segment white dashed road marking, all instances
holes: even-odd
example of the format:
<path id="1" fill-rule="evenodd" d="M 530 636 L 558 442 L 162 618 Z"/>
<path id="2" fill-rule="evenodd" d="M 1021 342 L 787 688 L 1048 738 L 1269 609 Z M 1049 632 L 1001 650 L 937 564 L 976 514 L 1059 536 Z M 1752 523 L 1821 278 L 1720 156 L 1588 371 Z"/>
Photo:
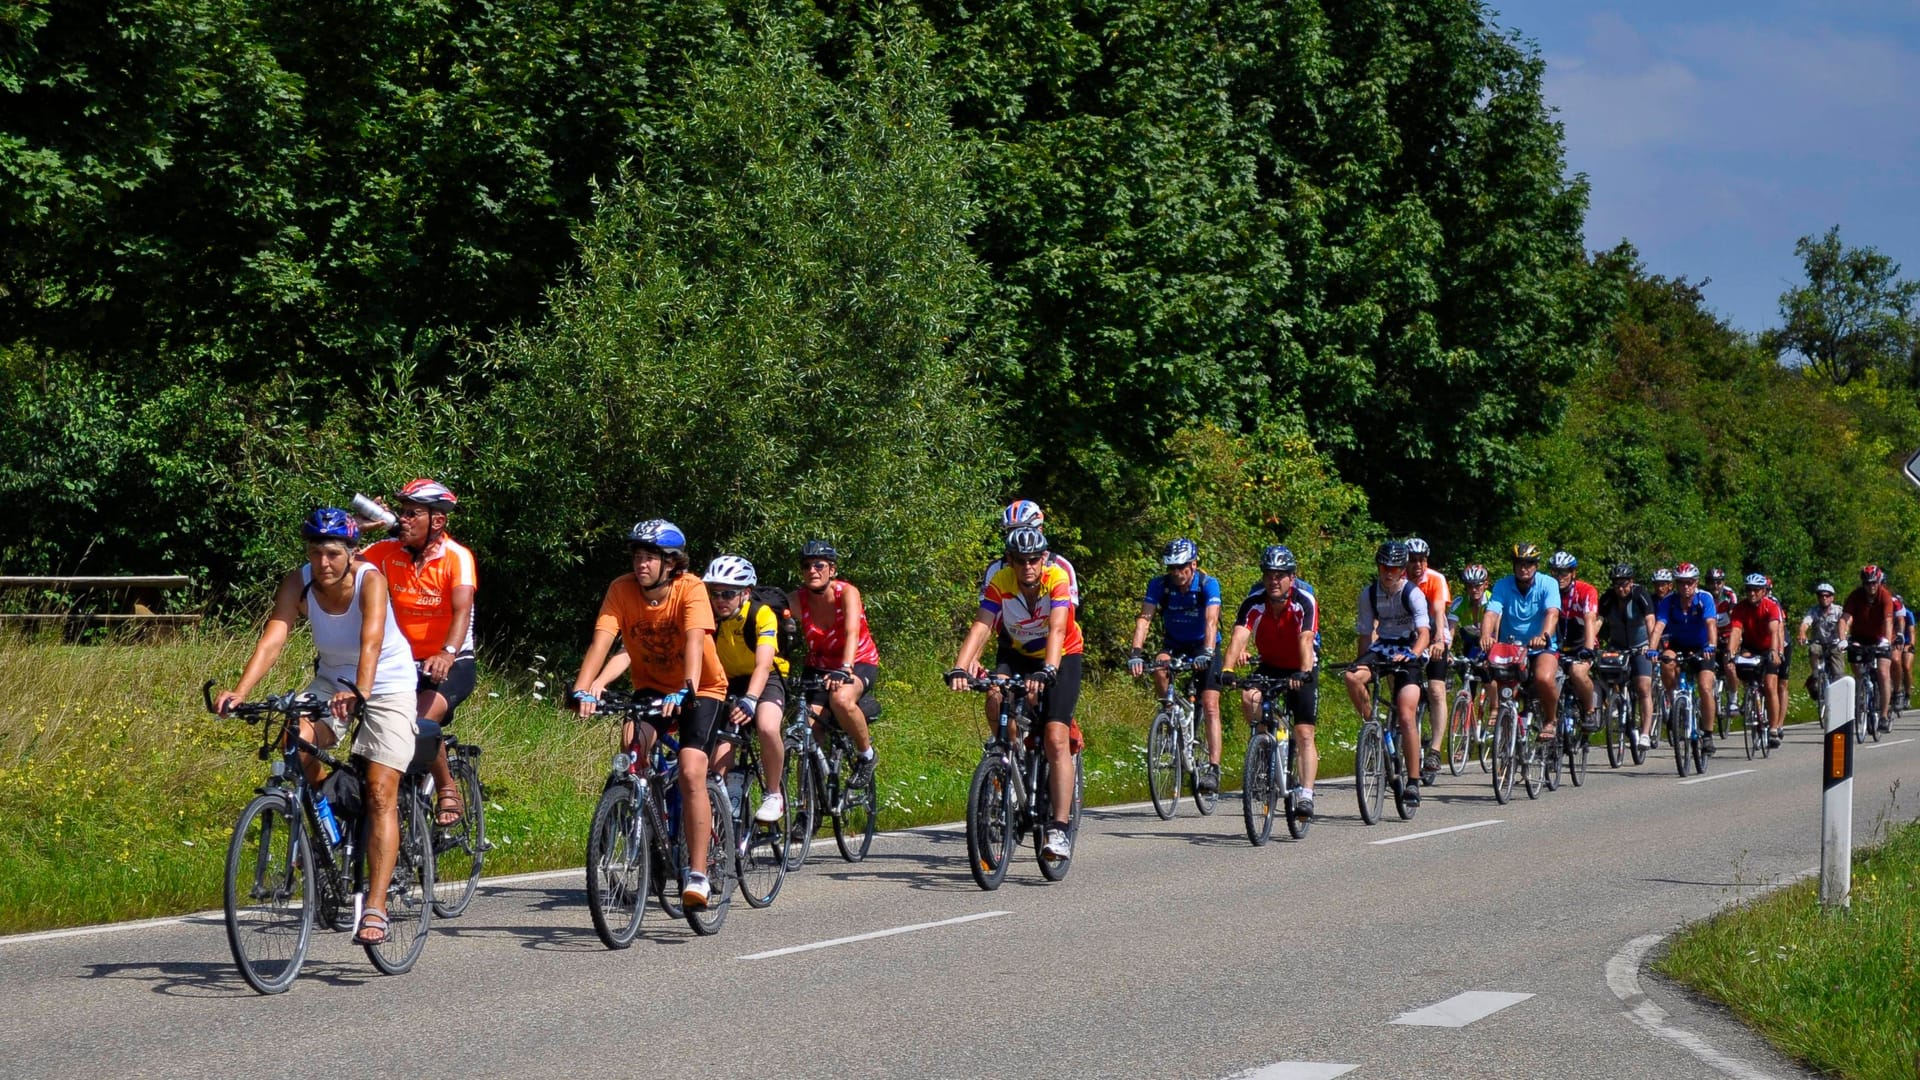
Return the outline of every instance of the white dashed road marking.
<path id="1" fill-rule="evenodd" d="M 1012 914 L 1008 911 L 996 910 L 939 921 L 910 925 L 796 946 L 743 955 L 735 958 L 741 960 L 760 960 L 904 934 L 929 929 L 977 921 Z"/>
<path id="2" fill-rule="evenodd" d="M 1531 998 L 1533 994 L 1484 991 L 1468 991 L 1425 1008 L 1405 1013 L 1390 1022 L 1394 1024 L 1437 1027 L 1460 1028 Z"/>
<path id="3" fill-rule="evenodd" d="M 1678 781 L 1679 785 L 1683 786 L 1697 784 L 1752 773 L 1754 769 L 1741 769 L 1728 772 L 1696 777 L 1691 779 Z"/>
<path id="4" fill-rule="evenodd" d="M 1473 829 L 1496 824 L 1503 823 L 1504 819 L 1490 819 L 1465 824 L 1383 839 L 1371 842 L 1373 846 L 1385 845 Z"/>
<path id="5" fill-rule="evenodd" d="M 1881 749 L 1913 742 L 1915 739 L 1904 739 L 1861 746 L 1857 749 L 1864 751 Z"/>
<path id="6" fill-rule="evenodd" d="M 1270 1064 L 1235 1076 L 1230 1080 L 1332 1080 L 1356 1069 L 1357 1065 L 1311 1062 L 1286 1061 Z"/>

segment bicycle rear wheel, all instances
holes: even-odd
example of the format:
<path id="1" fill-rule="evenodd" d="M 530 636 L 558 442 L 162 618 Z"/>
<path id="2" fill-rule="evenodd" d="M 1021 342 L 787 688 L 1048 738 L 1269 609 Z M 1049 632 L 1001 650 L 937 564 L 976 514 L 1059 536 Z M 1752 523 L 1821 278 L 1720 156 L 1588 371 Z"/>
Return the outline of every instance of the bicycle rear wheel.
<path id="1" fill-rule="evenodd" d="M 1249 740 L 1244 756 L 1242 786 L 1244 823 L 1249 840 L 1255 846 L 1263 846 L 1271 836 L 1276 805 L 1280 800 L 1277 790 L 1279 778 L 1275 775 L 1278 743 L 1274 736 L 1264 731 L 1259 731 Z"/>
<path id="2" fill-rule="evenodd" d="M 631 945 L 640 927 L 649 887 L 649 830 L 634 789 L 625 784 L 616 784 L 604 791 L 592 818 L 586 857 L 586 881 L 589 910 L 597 935 L 609 949 L 624 949 Z"/>
<path id="3" fill-rule="evenodd" d="M 1521 781 L 1529 799 L 1537 799 L 1544 781 L 1545 759 L 1540 742 L 1530 724 L 1517 730 L 1517 738 L 1520 744 L 1516 750 Z"/>
<path id="4" fill-rule="evenodd" d="M 1044 856 L 1045 830 L 1052 815 L 1048 796 L 1050 772 L 1043 757 L 1040 781 L 1041 803 L 1036 814 L 1036 853 L 1043 878 L 1054 883 L 1065 878 L 1070 871 L 1074 855 L 1070 854 L 1067 858 L 1050 860 Z M 1069 845 L 1076 848 L 1084 794 L 1084 776 L 1081 755 L 1076 753 L 1073 757 L 1074 777 L 1072 804 L 1067 820 Z"/>
<path id="5" fill-rule="evenodd" d="M 1624 735 L 1632 761 L 1636 766 L 1644 763 L 1647 755 L 1647 747 L 1642 747 L 1638 736 L 1643 720 L 1638 711 L 1637 698 L 1623 696 L 1622 709 Z M 1658 734 L 1656 727 L 1649 735 Z"/>
<path id="6" fill-rule="evenodd" d="M 1750 761 L 1763 750 L 1765 742 L 1765 724 L 1758 719 L 1760 711 L 1757 694 L 1752 687 L 1748 686 L 1743 690 L 1742 713 L 1743 739 L 1746 758 Z"/>
<path id="7" fill-rule="evenodd" d="M 1011 851 L 1016 842 L 1015 777 L 1010 761 L 1002 751 L 989 749 L 977 766 L 970 785 L 966 826 L 969 867 L 976 883 L 982 890 L 993 891 L 999 887 L 1007 873 Z"/>
<path id="8" fill-rule="evenodd" d="M 1589 733 L 1579 730 L 1577 723 L 1570 738 L 1574 739 L 1568 750 L 1567 773 L 1575 787 L 1583 786 L 1586 775 L 1591 746 Z"/>
<path id="9" fill-rule="evenodd" d="M 1147 775 L 1150 796 L 1156 813 L 1162 821 L 1171 819 L 1177 811 L 1180 797 L 1182 770 L 1176 729 L 1171 716 L 1164 711 L 1154 717 L 1149 731 L 1146 753 Z"/>
<path id="10" fill-rule="evenodd" d="M 783 790 L 786 796 L 789 823 L 788 840 L 785 850 L 787 872 L 797 871 L 809 857 L 813 836 L 819 824 L 820 787 L 804 741 L 789 740 L 786 745 L 783 773 Z"/>
<path id="11" fill-rule="evenodd" d="M 1285 789 L 1282 793 L 1285 801 L 1286 819 L 1289 832 L 1293 839 L 1300 840 L 1306 836 L 1313 820 L 1299 808 L 1302 771 L 1300 747 L 1297 740 L 1288 739 L 1286 751 L 1286 768 L 1279 780 Z"/>
<path id="12" fill-rule="evenodd" d="M 743 897 L 751 907 L 764 908 L 772 903 L 782 888 L 787 871 L 789 833 L 792 821 L 790 807 L 784 807 L 774 822 L 760 822 L 755 813 L 767 796 L 763 762 L 756 760 L 747 774 L 741 813 L 734 823 L 735 833 L 736 869 Z"/>
<path id="13" fill-rule="evenodd" d="M 1201 816 L 1210 816 L 1216 811 L 1219 799 L 1219 777 L 1213 779 L 1213 791 L 1203 790 L 1201 779 L 1203 772 L 1211 767 L 1204 748 L 1204 735 L 1199 726 L 1205 722 L 1203 717 L 1196 714 L 1188 720 L 1194 735 L 1193 741 L 1188 742 L 1183 753 L 1192 788 L 1194 805 Z"/>
<path id="14" fill-rule="evenodd" d="M 245 981 L 260 994 L 276 994 L 289 988 L 304 962 L 317 912 L 314 855 L 292 801 L 280 792 L 261 794 L 248 803 L 237 820 L 229 844 L 224 883 L 225 924 L 231 953 Z"/>
<path id="15" fill-rule="evenodd" d="M 1473 699 L 1467 690 L 1463 689 L 1455 696 L 1449 716 L 1449 727 L 1445 741 L 1449 773 L 1456 777 L 1463 773 L 1470 750 L 1470 736 L 1477 718 L 1474 714 Z"/>
<path id="16" fill-rule="evenodd" d="M 1383 735 L 1377 723 L 1368 720 L 1362 727 L 1356 747 L 1355 760 L 1356 791 L 1360 814 L 1364 823 L 1368 825 L 1375 824 L 1381 817 L 1384 802 L 1385 768 Z"/>
<path id="17" fill-rule="evenodd" d="M 1618 769 L 1628 757 L 1627 744 L 1633 740 L 1626 732 L 1625 718 L 1620 707 L 1622 696 L 1618 688 L 1610 684 L 1603 697 L 1602 712 L 1603 734 L 1609 766 Z"/>
<path id="18" fill-rule="evenodd" d="M 448 764 L 463 804 L 462 819 L 451 827 L 434 826 L 435 887 L 434 910 L 436 915 L 446 918 L 458 917 L 469 906 L 476 892 L 486 849 L 483 790 L 473 761 L 456 756 Z"/>
<path id="19" fill-rule="evenodd" d="M 844 860 L 851 863 L 861 862 L 868 853 L 877 830 L 877 779 L 869 770 L 864 778 L 856 783 L 851 775 L 845 777 L 842 797 L 836 801 L 832 818 L 833 831 L 837 846 Z M 842 759 L 841 770 L 859 772 L 860 766 L 857 755 L 850 752 Z"/>
<path id="20" fill-rule="evenodd" d="M 423 951 L 433 915 L 434 873 L 432 838 L 425 797 L 419 790 L 417 777 L 403 776 L 398 799 L 399 837 L 393 873 L 384 897 L 389 923 L 386 939 L 378 944 L 363 946 L 371 963 L 384 974 L 393 975 L 409 971 Z"/>
<path id="21" fill-rule="evenodd" d="M 734 869 L 735 859 L 733 824 L 728 795 L 723 782 L 718 776 L 709 775 L 706 784 L 709 814 L 708 846 L 704 869 L 709 885 L 709 899 L 705 907 L 697 908 L 683 904 L 687 921 L 697 934 L 709 936 L 717 933 L 725 922 L 735 887 Z"/>

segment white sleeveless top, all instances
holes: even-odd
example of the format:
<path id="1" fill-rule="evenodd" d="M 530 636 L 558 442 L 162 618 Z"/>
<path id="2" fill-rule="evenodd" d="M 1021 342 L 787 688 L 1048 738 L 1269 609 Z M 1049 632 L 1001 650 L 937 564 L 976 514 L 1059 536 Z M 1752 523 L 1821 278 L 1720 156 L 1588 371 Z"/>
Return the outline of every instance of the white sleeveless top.
<path id="1" fill-rule="evenodd" d="M 316 678 L 329 688 L 344 689 L 339 679 L 357 681 L 363 617 L 360 606 L 361 588 L 366 574 L 376 572 L 370 565 L 355 563 L 353 599 L 345 613 L 336 615 L 325 612 L 311 592 L 312 570 L 310 565 L 302 565 L 303 599 L 314 642 L 319 655 Z M 410 646 L 398 627 L 393 608 L 389 602 L 386 623 L 373 688 L 359 688 L 369 698 L 401 693 L 413 694 L 418 686 L 418 675 L 412 659 Z"/>

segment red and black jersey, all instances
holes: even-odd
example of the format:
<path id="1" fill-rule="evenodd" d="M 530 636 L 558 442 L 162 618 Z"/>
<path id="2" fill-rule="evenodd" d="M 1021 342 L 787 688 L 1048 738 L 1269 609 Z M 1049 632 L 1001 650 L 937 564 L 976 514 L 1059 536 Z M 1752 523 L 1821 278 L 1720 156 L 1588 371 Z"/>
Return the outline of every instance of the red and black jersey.
<path id="1" fill-rule="evenodd" d="M 1312 646 L 1302 649 L 1302 634 L 1310 635 L 1318 630 L 1318 609 L 1313 597 L 1296 587 L 1282 600 L 1270 600 L 1264 590 L 1250 596 L 1240 605 L 1235 625 L 1249 628 L 1261 664 L 1286 670 L 1303 671 L 1313 667 Z"/>

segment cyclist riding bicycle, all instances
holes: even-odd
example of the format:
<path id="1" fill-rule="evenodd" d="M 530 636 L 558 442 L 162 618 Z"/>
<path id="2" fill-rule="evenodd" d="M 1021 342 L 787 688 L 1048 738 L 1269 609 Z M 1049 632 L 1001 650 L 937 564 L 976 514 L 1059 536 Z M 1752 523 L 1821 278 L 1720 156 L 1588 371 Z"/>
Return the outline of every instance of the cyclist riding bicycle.
<path id="1" fill-rule="evenodd" d="M 1512 573 L 1495 583 L 1482 624 L 1482 645 L 1498 644 L 1523 646 L 1528 650 L 1533 678 L 1531 688 L 1539 706 L 1542 721 L 1541 742 L 1558 739 L 1558 655 L 1554 646 L 1561 610 L 1559 589 L 1552 578 L 1538 573 L 1540 558 L 1538 546 L 1521 541 L 1511 548 Z"/>
<path id="2" fill-rule="evenodd" d="M 1861 585 L 1851 592 L 1843 606 L 1840 632 L 1850 646 L 1867 650 L 1890 649 L 1895 630 L 1893 596 L 1884 584 L 1884 574 L 1877 565 L 1869 564 L 1860 570 Z M 1879 731 L 1890 731 L 1891 671 L 1890 654 L 1874 659 L 1878 674 Z M 1850 667 L 1859 675 L 1858 665 L 1850 660 Z"/>
<path id="3" fill-rule="evenodd" d="M 1897 593 L 1894 597 L 1895 608 L 1894 631 L 1891 671 L 1894 683 L 1891 707 L 1894 712 L 1906 709 L 1910 692 L 1913 657 L 1913 637 L 1914 615 Z"/>
<path id="4" fill-rule="evenodd" d="M 359 555 L 386 576 L 396 621 L 407 641 L 418 670 L 417 715 L 449 727 L 460 704 L 474 692 L 477 679 L 473 626 L 477 577 L 474 553 L 447 534 L 448 518 L 458 501 L 452 491 L 434 480 L 422 478 L 409 482 L 393 496 L 398 535 L 369 545 Z M 437 795 L 436 824 L 443 829 L 457 826 L 465 814 L 460 787 L 453 780 L 443 743 L 432 767 Z"/>
<path id="5" fill-rule="evenodd" d="M 808 540 L 799 555 L 802 586 L 790 593 L 789 604 L 798 617 L 808 648 L 806 667 L 839 679 L 832 690 L 809 695 L 808 708 L 816 718 L 829 708 L 834 719 L 853 741 L 857 751 L 849 787 L 862 788 L 875 769 L 876 757 L 863 700 L 872 692 L 878 673 L 879 656 L 866 616 L 862 594 L 856 586 L 838 577 L 839 552 L 828 540 Z"/>
<path id="6" fill-rule="evenodd" d="M 1313 787 L 1318 761 L 1316 742 L 1318 676 L 1314 637 L 1318 627 L 1318 609 L 1312 596 L 1296 587 L 1297 564 L 1293 553 L 1283 545 L 1270 545 L 1263 550 L 1261 560 L 1263 590 L 1241 603 L 1221 669 L 1234 671 L 1246 657 L 1250 641 L 1259 658 L 1254 675 L 1264 678 L 1300 680 L 1296 687 L 1286 692 L 1286 707 L 1291 716 L 1302 787 L 1294 808 L 1302 818 L 1312 819 Z M 1259 721 L 1262 693 L 1250 689 L 1242 691 L 1242 706 L 1250 732 Z"/>
<path id="7" fill-rule="evenodd" d="M 996 672 L 1027 677 L 1029 703 L 1037 705 L 1041 684 L 1049 686 L 1041 742 L 1049 766 L 1050 804 L 1056 817 L 1046 824 L 1042 857 L 1055 861 L 1072 858 L 1069 822 L 1057 816 L 1072 809 L 1075 774 L 1072 743 L 1073 719 L 1081 684 L 1083 644 L 1066 572 L 1048 561 L 1048 541 L 1038 529 L 1021 526 L 1006 534 L 1006 566 L 994 576 L 947 679 L 954 691 L 967 691 L 969 680 L 984 674 L 979 659 L 988 637 L 998 632 Z"/>
<path id="8" fill-rule="evenodd" d="M 1550 568 L 1560 591 L 1562 608 L 1561 661 L 1566 668 L 1580 710 L 1579 727 L 1584 732 L 1598 731 L 1600 725 L 1596 707 L 1596 697 L 1591 675 L 1592 658 L 1598 641 L 1598 592 L 1592 584 L 1579 580 L 1577 576 L 1578 559 L 1566 550 L 1556 550 L 1550 558 Z"/>
<path id="9" fill-rule="evenodd" d="M 1483 659 L 1484 653 L 1481 632 L 1490 595 L 1489 573 L 1484 565 L 1468 564 L 1462 571 L 1463 592 L 1455 597 L 1447 615 L 1447 621 L 1455 643 L 1454 653 L 1476 663 Z M 1480 709 L 1490 688 L 1483 681 L 1477 691 L 1476 709 Z"/>
<path id="10" fill-rule="evenodd" d="M 1728 641 L 1731 614 L 1738 601 L 1733 589 L 1725 583 L 1725 573 L 1723 569 L 1715 567 L 1707 571 L 1702 588 L 1713 600 L 1716 612 L 1716 622 L 1719 642 L 1723 645 Z M 1729 689 L 1737 685 L 1733 667 L 1734 658 L 1728 649 L 1720 648 L 1717 653 L 1721 676 L 1726 680 Z"/>
<path id="11" fill-rule="evenodd" d="M 1219 667 L 1212 662 L 1218 645 L 1221 592 L 1219 580 L 1198 569 L 1198 547 L 1192 540 L 1181 538 L 1169 542 L 1162 552 L 1163 573 L 1150 579 L 1136 624 L 1128 666 L 1131 676 L 1138 678 L 1146 667 L 1143 649 L 1152 619 L 1157 611 L 1162 621 L 1165 641 L 1156 658 L 1163 662 L 1174 656 L 1192 658 L 1201 687 L 1199 708 L 1206 722 L 1210 764 L 1196 781 L 1200 791 L 1217 792 L 1220 772 L 1221 735 Z M 1154 671 L 1156 694 L 1164 695 L 1172 673 L 1162 669 Z"/>
<path id="12" fill-rule="evenodd" d="M 608 658 L 617 637 L 625 646 L 626 673 L 635 689 L 661 695 L 663 726 L 679 728 L 678 779 L 682 828 L 690 867 L 683 883 L 682 904 L 691 909 L 707 907 L 711 888 L 706 875 L 692 868 L 707 866 L 712 821 L 706 786 L 710 755 L 727 691 L 727 679 L 714 645 L 715 617 L 705 589 L 688 571 L 687 538 L 677 526 L 660 518 L 640 521 L 628 533 L 632 570 L 611 582 L 600 606 L 589 645 L 576 678 L 572 699 L 581 717 L 593 716 L 599 694 L 618 670 L 617 661 L 610 672 Z M 621 747 L 638 740 L 644 761 L 659 733 L 644 722 L 636 733 L 623 723 Z"/>
<path id="13" fill-rule="evenodd" d="M 308 563 L 283 577 L 265 628 L 238 683 L 216 699 L 215 710 L 220 713 L 243 701 L 276 664 L 296 623 L 304 613 L 318 657 L 307 692 L 330 702 L 324 725 L 301 719 L 298 737 L 324 749 L 335 745 L 351 728 L 355 696 L 342 679 L 361 689 L 364 700 L 361 723 L 350 752 L 366 761 L 364 798 L 369 898 L 353 939 L 360 945 L 376 945 L 386 941 L 390 925 L 384 905 L 396 860 L 399 838 L 397 808 L 399 783 L 416 755 L 416 672 L 408 642 L 397 624 L 386 578 L 371 565 L 354 558 L 359 529 L 345 510 L 324 508 L 313 511 L 302 524 Z M 320 762 L 303 754 L 308 780 L 317 785 L 322 781 Z"/>
<path id="14" fill-rule="evenodd" d="M 1425 597 L 1433 632 L 1426 652 L 1425 687 L 1433 722 L 1431 737 L 1423 756 L 1423 779 L 1433 777 L 1438 770 L 1449 721 L 1448 713 L 1447 680 L 1450 671 L 1449 654 L 1452 643 L 1452 624 L 1444 615 L 1451 607 L 1450 589 L 1444 574 L 1430 567 L 1430 545 L 1423 539 L 1416 537 L 1405 540 L 1409 558 L 1408 577 L 1421 591 Z"/>
<path id="15" fill-rule="evenodd" d="M 1713 657 L 1719 641 L 1717 611 L 1711 596 L 1699 588 L 1699 571 L 1692 563 L 1682 563 L 1675 571 L 1677 589 L 1657 604 L 1653 648 L 1661 653 L 1664 684 L 1670 692 L 1676 684 L 1677 664 L 1682 656 L 1693 658 L 1699 667 L 1697 679 L 1702 720 L 1700 732 L 1702 755 L 1714 754 L 1712 735 L 1717 713 Z"/>
<path id="16" fill-rule="evenodd" d="M 728 680 L 728 692 L 734 703 L 729 720 L 736 725 L 753 724 L 760 750 L 766 793 L 753 817 L 762 824 L 778 823 L 786 807 L 782 790 L 784 741 L 781 726 L 786 707 L 785 679 L 789 672 L 789 661 L 779 654 L 779 616 L 773 608 L 752 598 L 758 573 L 750 562 L 740 556 L 722 555 L 711 561 L 703 577 L 713 606 L 717 627 L 714 639 L 716 654 Z M 721 745 L 716 756 L 723 772 L 727 767 L 731 744 Z"/>
<path id="17" fill-rule="evenodd" d="M 1424 593 L 1407 578 L 1409 554 L 1405 543 L 1389 540 L 1376 550 L 1377 578 L 1359 591 L 1355 626 L 1357 655 L 1344 677 L 1355 712 L 1364 722 L 1369 716 L 1368 684 L 1376 677 L 1376 669 L 1389 668 L 1393 673 L 1391 708 L 1399 724 L 1407 771 L 1403 797 L 1406 805 L 1417 806 L 1420 801 L 1420 743 L 1416 719 L 1425 668 L 1424 657 L 1433 633 Z"/>
<path id="18" fill-rule="evenodd" d="M 1840 628 L 1843 610 L 1835 601 L 1836 590 L 1830 583 L 1822 582 L 1816 586 L 1816 603 L 1808 609 L 1800 623 L 1796 639 L 1807 647 L 1811 665 L 1824 671 L 1829 684 L 1840 676 L 1843 638 Z M 1817 705 L 1815 673 L 1811 670 L 1804 686 L 1810 699 L 1814 699 Z"/>
<path id="19" fill-rule="evenodd" d="M 1599 598 L 1598 613 L 1602 642 L 1606 648 L 1622 651 L 1628 658 L 1630 687 L 1639 704 L 1640 729 L 1635 732 L 1636 745 L 1643 750 L 1652 746 L 1652 727 L 1655 721 L 1652 699 L 1652 664 L 1648 652 L 1656 623 L 1654 599 L 1635 582 L 1632 566 L 1622 563 L 1610 569 L 1611 587 Z"/>
<path id="20" fill-rule="evenodd" d="M 998 523 L 1002 539 L 1015 528 L 1031 527 L 1044 533 L 1045 516 L 1038 504 L 1026 499 L 1016 499 L 1003 509 Z M 1080 605 L 1080 590 L 1076 570 L 1066 557 L 1056 552 L 1049 552 L 1049 562 L 1064 571 L 1068 578 L 1072 602 L 1077 610 Z M 998 572 L 1005 567 L 1004 554 L 995 557 L 989 564 L 981 579 L 980 592 L 984 595 L 987 585 Z M 989 723 L 994 719 L 990 714 Z"/>
<path id="21" fill-rule="evenodd" d="M 1751 573 L 1745 579 L 1745 597 L 1731 613 L 1727 653 L 1736 656 L 1749 651 L 1760 657 L 1761 687 L 1767 720 L 1769 748 L 1778 748 L 1781 740 L 1781 728 L 1785 713 L 1784 688 L 1784 616 L 1779 606 L 1768 594 L 1765 575 Z"/>

